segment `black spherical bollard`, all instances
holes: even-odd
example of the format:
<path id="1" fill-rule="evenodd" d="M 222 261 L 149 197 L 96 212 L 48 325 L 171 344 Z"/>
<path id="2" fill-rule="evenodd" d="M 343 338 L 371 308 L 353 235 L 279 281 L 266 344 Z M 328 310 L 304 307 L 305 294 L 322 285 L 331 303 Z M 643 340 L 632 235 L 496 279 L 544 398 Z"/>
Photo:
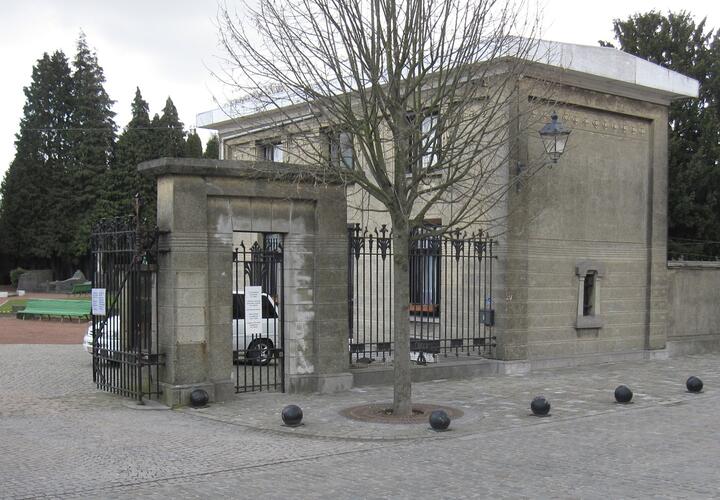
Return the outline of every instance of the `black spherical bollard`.
<path id="1" fill-rule="evenodd" d="M 530 406 L 532 411 L 534 415 L 539 416 L 545 416 L 549 413 L 551 406 L 548 400 L 543 396 L 536 396 L 532 401 Z"/>
<path id="2" fill-rule="evenodd" d="M 628 403 L 632 400 L 633 396 L 633 392 L 625 385 L 619 385 L 615 390 L 614 394 L 615 398 L 618 403 L 624 403 L 622 404 Z"/>
<path id="3" fill-rule="evenodd" d="M 448 414 L 443 410 L 435 410 L 431 412 L 429 418 L 429 422 L 432 429 L 436 431 L 442 431 L 447 430 L 450 424 L 451 420 Z"/>
<path id="4" fill-rule="evenodd" d="M 209 400 L 209 395 L 205 390 L 201 389 L 196 389 L 191 392 L 190 399 L 190 403 L 193 408 L 198 408 L 203 407 L 207 405 Z"/>
<path id="5" fill-rule="evenodd" d="M 301 423 L 303 418 L 303 414 L 302 410 L 299 406 L 295 405 L 288 405 L 283 408 L 281 415 L 283 422 L 286 426 L 292 427 L 299 426 Z"/>
<path id="6" fill-rule="evenodd" d="M 703 388 L 703 384 L 702 380 L 695 376 L 692 376 L 687 379 L 686 384 L 687 389 L 689 392 L 696 393 L 700 392 Z"/>

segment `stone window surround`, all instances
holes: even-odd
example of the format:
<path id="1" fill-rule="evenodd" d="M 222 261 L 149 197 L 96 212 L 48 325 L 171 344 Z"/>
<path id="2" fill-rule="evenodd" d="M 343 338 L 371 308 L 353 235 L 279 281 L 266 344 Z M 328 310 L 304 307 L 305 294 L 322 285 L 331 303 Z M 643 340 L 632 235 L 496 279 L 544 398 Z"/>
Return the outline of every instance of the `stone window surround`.
<path id="1" fill-rule="evenodd" d="M 428 108 L 419 113 L 423 115 L 421 122 L 421 127 L 420 136 L 422 137 L 420 143 L 415 146 L 421 150 L 427 148 L 429 149 L 418 159 L 422 170 L 432 167 L 437 161 L 436 155 L 438 150 L 440 150 L 440 145 L 442 137 L 436 139 L 438 124 L 440 118 L 440 114 L 438 110 Z M 417 115 L 409 112 L 406 116 L 409 122 L 413 121 Z M 430 141 L 437 141 L 432 147 L 427 146 Z M 412 177 L 412 170 L 406 172 L 407 177 Z M 411 137 L 410 144 L 412 145 L 415 139 Z M 440 175 L 439 172 L 431 175 L 434 176 Z M 413 166 L 409 165 L 410 169 Z"/>
<path id="2" fill-rule="evenodd" d="M 285 162 L 285 152 L 282 139 L 278 137 L 268 140 L 262 140 L 256 141 L 257 154 L 258 160 L 281 162 Z M 273 158 L 267 158 L 270 154 Z"/>
<path id="3" fill-rule="evenodd" d="M 583 260 L 577 262 L 575 270 L 578 282 L 577 314 L 575 327 L 577 330 L 586 329 L 601 329 L 604 325 L 604 321 L 600 313 L 600 301 L 601 283 L 606 271 L 604 264 L 593 260 Z M 587 274 L 595 272 L 595 278 L 593 300 L 592 308 L 593 314 L 588 316 L 583 316 L 584 289 L 585 281 Z"/>
<path id="4" fill-rule="evenodd" d="M 354 168 L 356 157 L 354 146 L 354 137 L 351 131 L 330 127 L 320 127 L 320 133 L 325 142 L 325 153 L 327 156 L 327 160 L 330 165 L 335 165 L 342 166 L 350 170 Z"/>

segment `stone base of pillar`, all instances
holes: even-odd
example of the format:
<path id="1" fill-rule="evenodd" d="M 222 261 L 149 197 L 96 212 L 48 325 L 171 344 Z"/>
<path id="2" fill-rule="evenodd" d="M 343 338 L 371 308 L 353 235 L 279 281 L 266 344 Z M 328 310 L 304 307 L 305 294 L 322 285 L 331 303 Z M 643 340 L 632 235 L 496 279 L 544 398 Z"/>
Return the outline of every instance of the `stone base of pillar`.
<path id="1" fill-rule="evenodd" d="M 233 398 L 235 393 L 235 385 L 233 381 L 228 379 L 228 380 L 190 384 L 186 385 L 174 385 L 166 383 L 160 383 L 162 393 L 160 399 L 163 404 L 172 408 L 183 406 L 189 406 L 190 402 L 190 394 L 196 389 L 202 389 L 207 392 L 211 403 L 225 401 Z"/>
<path id="2" fill-rule="evenodd" d="M 346 391 L 352 388 L 353 384 L 353 375 L 347 371 L 342 373 L 324 374 L 294 375 L 289 375 L 287 379 L 287 392 L 292 393 L 330 393 Z"/>

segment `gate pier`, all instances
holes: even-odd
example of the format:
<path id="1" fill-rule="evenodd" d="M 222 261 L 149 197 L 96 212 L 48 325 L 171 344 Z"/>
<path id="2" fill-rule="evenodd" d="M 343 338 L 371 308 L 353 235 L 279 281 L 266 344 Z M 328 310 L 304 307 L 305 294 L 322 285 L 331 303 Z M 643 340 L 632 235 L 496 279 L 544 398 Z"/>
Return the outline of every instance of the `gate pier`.
<path id="1" fill-rule="evenodd" d="M 138 168 L 143 174 L 156 176 L 158 189 L 157 214 L 160 233 L 158 284 L 158 350 L 165 353 L 165 365 L 159 369 L 159 378 L 164 402 L 171 406 L 186 404 L 193 389 L 202 388 L 208 391 L 212 402 L 230 399 L 237 388 L 233 375 L 233 236 L 234 232 L 269 233 L 281 235 L 284 258 L 281 281 L 285 287 L 281 314 L 284 336 L 283 356 L 274 361 L 283 363 L 284 387 L 290 392 L 329 392 L 349 389 L 352 385 L 348 358 L 346 192 L 339 179 L 329 179 L 307 174 L 308 167 L 264 162 L 164 158 L 142 163 Z"/>

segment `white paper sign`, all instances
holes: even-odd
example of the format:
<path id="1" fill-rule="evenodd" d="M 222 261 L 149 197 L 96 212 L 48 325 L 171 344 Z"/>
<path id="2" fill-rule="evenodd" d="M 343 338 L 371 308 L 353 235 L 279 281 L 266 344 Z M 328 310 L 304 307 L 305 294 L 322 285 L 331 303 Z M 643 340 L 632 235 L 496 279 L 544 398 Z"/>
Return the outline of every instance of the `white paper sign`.
<path id="1" fill-rule="evenodd" d="M 245 292 L 245 332 L 246 336 L 260 336 L 262 333 L 262 286 L 246 286 L 244 290 Z"/>
<path id="2" fill-rule="evenodd" d="M 91 295 L 92 315 L 106 316 L 106 289 L 102 288 L 92 288 Z"/>

